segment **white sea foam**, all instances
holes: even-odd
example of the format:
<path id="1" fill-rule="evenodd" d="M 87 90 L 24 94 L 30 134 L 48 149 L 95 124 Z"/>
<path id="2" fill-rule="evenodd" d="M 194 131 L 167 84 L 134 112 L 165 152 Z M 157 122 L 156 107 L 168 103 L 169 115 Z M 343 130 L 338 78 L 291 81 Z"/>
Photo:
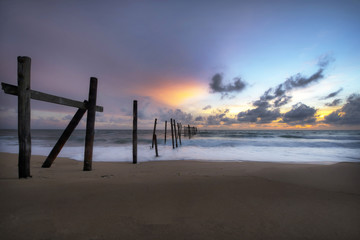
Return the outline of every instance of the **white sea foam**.
<path id="1" fill-rule="evenodd" d="M 165 146 L 163 139 L 159 141 L 159 157 L 155 157 L 155 150 L 150 148 L 151 131 L 144 131 L 139 134 L 138 157 L 138 162 L 170 160 L 196 160 L 219 161 L 260 161 L 306 163 L 330 163 L 348 161 L 360 161 L 360 137 L 359 132 L 333 131 L 302 132 L 280 131 L 208 131 L 191 139 L 183 138 L 182 145 L 173 150 L 170 139 Z M 101 130 L 96 132 L 93 156 L 93 161 L 120 162 L 132 162 L 131 131 L 119 131 Z M 48 155 L 61 132 L 57 131 L 35 131 L 33 135 L 32 150 L 32 155 Z M 61 151 L 60 156 L 82 161 L 84 154 L 84 131 L 77 131 Z M 18 149 L 16 131 L 2 131 L 0 137 L 0 152 L 18 153 Z"/>

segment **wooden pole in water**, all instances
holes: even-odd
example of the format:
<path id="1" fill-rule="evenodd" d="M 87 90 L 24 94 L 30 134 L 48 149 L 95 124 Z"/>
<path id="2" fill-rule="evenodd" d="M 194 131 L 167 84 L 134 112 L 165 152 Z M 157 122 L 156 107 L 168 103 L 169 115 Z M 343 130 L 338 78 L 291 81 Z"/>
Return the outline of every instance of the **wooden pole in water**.
<path id="1" fill-rule="evenodd" d="M 165 145 L 166 144 L 166 140 L 167 128 L 167 121 L 165 121 L 165 133 L 164 137 L 165 135 L 164 140 Z"/>
<path id="2" fill-rule="evenodd" d="M 31 98 L 30 89 L 30 78 L 31 62 L 31 58 L 27 57 L 18 57 L 18 68 L 17 70 L 18 76 L 18 132 L 19 145 L 18 168 L 18 172 L 19 178 L 24 178 L 31 177 L 30 172 L 31 146 L 31 140 L 30 123 L 31 119 L 30 114 L 30 96 Z"/>
<path id="3" fill-rule="evenodd" d="M 157 118 L 155 118 L 153 131 L 152 144 L 152 148 L 154 148 L 154 140 L 155 142 L 154 138 L 156 130 Z"/>
<path id="4" fill-rule="evenodd" d="M 174 138 L 173 123 L 173 119 L 171 119 L 171 128 L 172 142 L 173 150 L 175 147 L 174 142 Z"/>
<path id="5" fill-rule="evenodd" d="M 188 130 L 189 140 L 191 138 L 191 134 L 190 125 L 188 125 Z"/>
<path id="6" fill-rule="evenodd" d="M 179 123 L 177 124 L 178 130 L 179 141 L 180 145 L 182 145 L 181 138 L 181 124 Z"/>
<path id="7" fill-rule="evenodd" d="M 97 78 L 93 77 L 90 78 L 90 83 L 89 94 L 87 111 L 88 111 L 87 115 L 86 132 L 85 143 L 84 164 L 83 171 L 91 171 L 92 169 L 93 144 L 95 131 L 94 129 L 95 125 L 96 102 L 97 92 L 97 82 L 98 82 Z"/>
<path id="8" fill-rule="evenodd" d="M 137 162 L 137 100 L 134 100 L 133 103 L 133 152 L 132 150 L 133 156 L 133 164 L 136 164 Z"/>
<path id="9" fill-rule="evenodd" d="M 178 140 L 177 142 L 178 135 L 177 137 L 176 123 L 174 119 L 173 118 L 174 130 L 175 137 L 176 149 L 178 146 Z"/>
<path id="10" fill-rule="evenodd" d="M 81 109 L 79 108 L 71 120 L 59 139 L 48 156 L 44 162 L 42 166 L 42 168 L 50 168 L 52 164 L 69 138 L 76 127 L 82 118 L 86 111 L 86 109 Z M 86 101 L 83 102 L 86 104 Z"/>
<path id="11" fill-rule="evenodd" d="M 154 135 L 155 149 L 156 157 L 160 156 L 158 154 L 158 152 L 157 138 L 156 134 L 154 134 Z"/>

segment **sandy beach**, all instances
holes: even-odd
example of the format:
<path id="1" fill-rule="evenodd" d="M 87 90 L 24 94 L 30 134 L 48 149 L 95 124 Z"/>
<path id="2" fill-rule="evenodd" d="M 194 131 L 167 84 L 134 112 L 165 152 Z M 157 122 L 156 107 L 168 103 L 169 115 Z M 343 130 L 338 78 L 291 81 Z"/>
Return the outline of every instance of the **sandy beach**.
<path id="1" fill-rule="evenodd" d="M 290 164 L 255 162 L 162 161 L 141 163 L 134 165 L 130 163 L 93 163 L 93 172 L 82 172 L 82 162 L 58 157 L 50 169 L 41 169 L 44 156 L 33 156 L 31 162 L 31 173 L 33 177 L 29 179 L 17 179 L 17 154 L 0 153 L 0 231 L 1 239 L 199 239 L 360 239 L 360 163 L 341 163 L 330 165 Z"/>

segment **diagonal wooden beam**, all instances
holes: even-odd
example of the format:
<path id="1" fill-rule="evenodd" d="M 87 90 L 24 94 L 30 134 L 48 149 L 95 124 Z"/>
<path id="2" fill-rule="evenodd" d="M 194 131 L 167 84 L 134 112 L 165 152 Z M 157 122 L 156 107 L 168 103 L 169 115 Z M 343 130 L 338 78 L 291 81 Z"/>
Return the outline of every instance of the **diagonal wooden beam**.
<path id="1" fill-rule="evenodd" d="M 80 107 L 71 120 L 61 136 L 47 158 L 44 162 L 42 166 L 42 168 L 50 168 L 53 162 L 56 158 L 67 141 L 78 124 L 82 118 L 86 111 L 86 109 L 80 109 Z M 84 103 L 86 102 L 85 100 Z"/>
<path id="2" fill-rule="evenodd" d="M 53 95 L 33 90 L 30 90 L 30 95 L 31 99 L 48 102 L 62 105 L 74 107 L 82 109 L 87 109 L 86 103 L 78 101 Z M 18 87 L 10 84 L 5 83 L 1 83 L 3 89 L 5 93 L 18 96 Z M 103 107 L 101 106 L 96 106 L 95 110 L 98 112 L 103 112 Z"/>

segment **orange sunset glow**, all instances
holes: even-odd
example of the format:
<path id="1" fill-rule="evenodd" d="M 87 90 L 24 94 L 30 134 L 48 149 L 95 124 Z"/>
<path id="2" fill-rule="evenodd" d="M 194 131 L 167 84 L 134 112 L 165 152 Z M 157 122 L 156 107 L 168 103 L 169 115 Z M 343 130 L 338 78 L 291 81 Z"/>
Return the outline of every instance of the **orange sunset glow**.
<path id="1" fill-rule="evenodd" d="M 148 96 L 162 103 L 172 106 L 177 106 L 187 101 L 204 95 L 208 92 L 207 85 L 199 84 L 194 81 L 185 81 L 177 81 L 172 83 L 167 81 L 162 82 L 161 84 L 140 89 L 137 89 L 137 94 Z"/>

